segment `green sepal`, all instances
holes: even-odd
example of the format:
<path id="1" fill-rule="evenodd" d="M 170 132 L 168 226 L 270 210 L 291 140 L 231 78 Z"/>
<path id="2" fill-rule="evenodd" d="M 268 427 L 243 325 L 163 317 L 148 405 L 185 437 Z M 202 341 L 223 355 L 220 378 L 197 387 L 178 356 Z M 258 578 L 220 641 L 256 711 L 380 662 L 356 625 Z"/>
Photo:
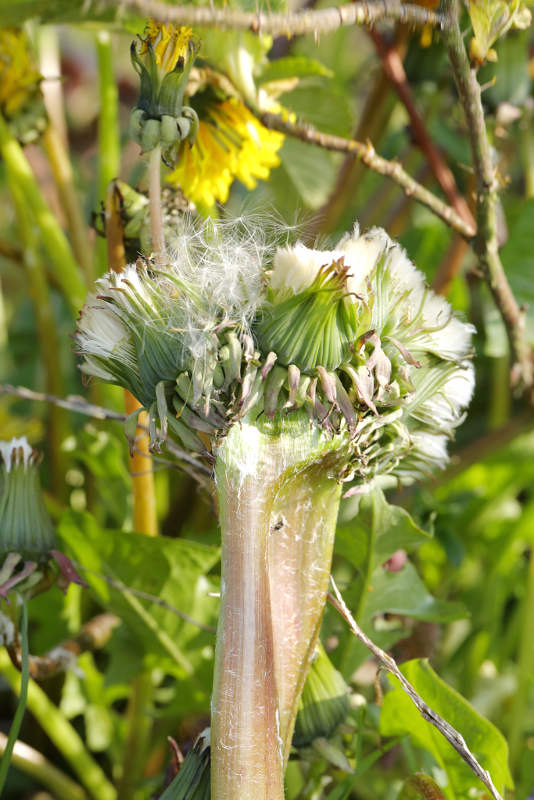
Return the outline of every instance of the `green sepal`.
<path id="1" fill-rule="evenodd" d="M 161 132 L 161 124 L 159 120 L 150 118 L 145 121 L 142 128 L 140 144 L 144 153 L 149 152 L 160 144 Z"/>
<path id="2" fill-rule="evenodd" d="M 44 503 L 39 478 L 38 467 L 31 456 L 28 463 L 12 462 L 9 471 L 4 464 L 0 468 L 2 474 L 0 502 L 0 554 L 12 553 L 21 553 L 25 559 L 41 560 L 43 556 L 56 546 L 56 539 L 53 525 Z"/>
<path id="3" fill-rule="evenodd" d="M 209 729 L 206 729 L 197 739 L 192 749 L 188 752 L 178 773 L 160 797 L 159 800 L 210 800 L 211 787 L 210 772 L 210 760 Z"/>
<path id="4" fill-rule="evenodd" d="M 369 323 L 369 315 L 362 302 L 346 291 L 346 268 L 341 263 L 335 262 L 321 269 L 316 279 L 310 287 L 279 302 L 274 302 L 257 329 L 259 343 L 263 352 L 275 351 L 279 363 L 288 366 L 294 363 L 300 370 L 311 374 L 319 365 L 328 370 L 337 369 L 343 361 L 350 360 L 352 346 Z"/>
<path id="5" fill-rule="evenodd" d="M 128 415 L 123 424 L 125 434 L 128 444 L 130 456 L 133 456 L 137 433 L 138 417 L 144 409 L 142 408 L 138 408 L 129 415 Z"/>
<path id="6" fill-rule="evenodd" d="M 181 115 L 184 95 L 189 73 L 190 67 L 189 65 L 185 71 L 180 71 L 176 68 L 165 76 L 162 80 L 158 98 L 158 112 L 160 116 L 167 115 L 177 118 Z"/>
<path id="7" fill-rule="evenodd" d="M 298 747 L 305 746 L 319 738 L 328 738 L 345 719 L 349 710 L 349 690 L 343 678 L 330 661 L 323 647 L 319 641 L 316 649 L 316 653 L 310 668 L 302 694 L 300 699 L 293 737 L 293 744 Z"/>
<path id="8" fill-rule="evenodd" d="M 152 116 L 156 109 L 157 94 L 158 90 L 157 71 L 155 68 L 155 59 L 151 51 L 151 60 L 153 65 L 152 72 L 152 77 L 137 53 L 137 44 L 134 40 L 131 45 L 130 52 L 132 66 L 138 74 L 140 79 L 140 86 L 139 97 L 137 103 L 137 108 L 146 112 L 148 116 Z"/>

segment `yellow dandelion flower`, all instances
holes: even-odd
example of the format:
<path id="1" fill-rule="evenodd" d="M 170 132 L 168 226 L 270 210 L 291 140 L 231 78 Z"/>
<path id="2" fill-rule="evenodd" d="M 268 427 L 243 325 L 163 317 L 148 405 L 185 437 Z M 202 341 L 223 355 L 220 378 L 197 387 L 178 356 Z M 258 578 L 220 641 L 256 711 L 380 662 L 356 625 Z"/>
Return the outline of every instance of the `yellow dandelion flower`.
<path id="1" fill-rule="evenodd" d="M 191 27 L 183 26 L 166 25 L 150 20 L 145 30 L 145 38 L 141 41 L 140 55 L 153 52 L 156 64 L 163 75 L 173 71 L 179 62 L 183 65 L 187 60 L 191 51 L 191 45 L 194 35 Z"/>
<path id="2" fill-rule="evenodd" d="M 226 203 L 232 182 L 237 178 L 249 189 L 254 189 L 259 179 L 266 179 L 271 169 L 279 164 L 278 152 L 283 142 L 283 135 L 266 129 L 237 97 L 231 97 L 221 100 L 214 96 L 207 102 L 200 102 L 196 94 L 189 102 L 199 114 L 199 125 L 196 139 L 192 147 L 185 146 L 179 165 L 167 178 L 169 182 L 179 185 L 190 200 L 197 204 L 211 207 L 216 202 Z"/>
<path id="3" fill-rule="evenodd" d="M 8 118 L 16 115 L 27 102 L 32 100 L 39 87 L 41 76 L 31 61 L 29 54 L 25 35 L 22 31 L 14 28 L 0 29 L 0 110 Z"/>

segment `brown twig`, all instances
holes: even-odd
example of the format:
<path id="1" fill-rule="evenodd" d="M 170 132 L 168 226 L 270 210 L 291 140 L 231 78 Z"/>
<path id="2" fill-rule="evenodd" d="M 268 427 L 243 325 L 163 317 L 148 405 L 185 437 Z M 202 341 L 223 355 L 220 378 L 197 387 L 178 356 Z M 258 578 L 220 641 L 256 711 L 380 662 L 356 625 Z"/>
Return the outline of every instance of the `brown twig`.
<path id="1" fill-rule="evenodd" d="M 463 236 L 469 239 L 473 236 L 474 231 L 457 212 L 446 203 L 411 177 L 398 161 L 389 161 L 377 154 L 371 142 L 363 143 L 359 141 L 347 139 L 315 130 L 312 126 L 291 122 L 283 119 L 278 115 L 270 113 L 262 113 L 259 118 L 267 128 L 279 131 L 287 135 L 332 151 L 349 153 L 359 158 L 370 169 L 391 179 L 401 186 L 407 196 L 411 196 L 416 200 L 426 206 L 448 225 Z"/>
<path id="2" fill-rule="evenodd" d="M 476 73 L 469 62 L 459 25 L 456 0 L 443 0 L 443 8 L 447 21 L 443 36 L 466 120 L 476 181 L 476 204 L 477 234 L 474 247 L 481 268 L 503 320 L 507 332 L 511 353 L 511 383 L 523 390 L 531 389 L 534 381 L 532 351 L 526 338 L 525 325 L 525 310 L 518 303 L 508 282 L 499 254 L 497 208 L 498 200 L 498 185 L 486 128 L 481 96 L 481 89 Z"/>
<path id="3" fill-rule="evenodd" d="M 347 622 L 352 632 L 377 659 L 386 670 L 395 676 L 418 710 L 422 717 L 433 725 L 447 740 L 475 774 L 485 785 L 495 800 L 503 800 L 494 784 L 488 771 L 484 770 L 467 746 L 463 736 L 438 714 L 430 708 L 402 673 L 393 658 L 373 642 L 358 625 L 345 603 L 333 578 L 330 577 L 334 595 L 328 593 L 328 600 Z"/>
<path id="4" fill-rule="evenodd" d="M 22 263 L 24 258 L 22 249 L 14 246 L 10 243 L 4 240 L 0 240 L 0 256 L 10 260 L 18 263 Z"/>
<path id="5" fill-rule="evenodd" d="M 88 403 L 82 398 L 77 396 L 70 396 L 62 398 L 49 394 L 36 392 L 25 387 L 17 387 L 7 384 L 0 384 L 0 395 L 7 394 L 34 401 L 50 403 L 59 407 L 97 419 L 123 422 L 127 419 L 126 415 L 94 404 Z M 165 444 L 168 452 L 181 462 L 180 466 L 191 475 L 202 485 L 206 485 L 206 477 L 211 477 L 212 470 L 192 455 L 168 439 Z"/>
<path id="6" fill-rule="evenodd" d="M 311 241 L 319 234 L 332 232 L 349 207 L 353 202 L 361 183 L 361 174 L 366 168 L 362 162 L 351 155 L 347 155 L 340 167 L 335 185 L 326 201 L 308 227 L 307 233 Z M 390 86 L 382 70 L 378 70 L 367 96 L 353 138 L 362 141 L 370 140 L 376 143 L 380 143 L 380 138 L 386 130 L 395 104 L 391 102 L 391 95 Z"/>
<path id="7" fill-rule="evenodd" d="M 314 34 L 331 32 L 343 26 L 360 25 L 372 25 L 381 20 L 396 20 L 418 26 L 423 26 L 428 24 L 441 27 L 443 22 L 440 14 L 418 6 L 385 0 L 375 0 L 326 8 L 283 13 L 248 12 L 229 7 L 219 8 L 211 4 L 207 6 L 185 5 L 172 5 L 156 0 L 102 0 L 103 6 L 127 10 L 163 22 L 170 22 L 181 25 L 210 26 L 225 29 L 249 30 L 255 33 L 292 36 L 310 33 Z"/>
<path id="8" fill-rule="evenodd" d="M 84 624 L 79 634 L 70 639 L 66 640 L 43 656 L 29 656 L 30 676 L 36 680 L 43 680 L 64 671 L 73 665 L 77 656 L 84 652 L 102 648 L 109 640 L 113 630 L 120 622 L 120 618 L 111 613 L 104 613 L 96 616 Z M 11 661 L 18 670 L 21 666 L 21 655 L 20 646 L 16 638 L 7 648 Z"/>
<path id="9" fill-rule="evenodd" d="M 423 151 L 436 179 L 452 207 L 473 231 L 471 235 L 475 235 L 476 227 L 474 218 L 464 197 L 459 193 L 454 176 L 440 151 L 435 145 L 429 135 L 425 124 L 417 108 L 413 94 L 406 75 L 401 57 L 395 45 L 389 45 L 378 31 L 370 30 L 369 35 L 374 44 L 384 71 L 405 108 L 410 120 L 411 126 L 416 144 Z"/>

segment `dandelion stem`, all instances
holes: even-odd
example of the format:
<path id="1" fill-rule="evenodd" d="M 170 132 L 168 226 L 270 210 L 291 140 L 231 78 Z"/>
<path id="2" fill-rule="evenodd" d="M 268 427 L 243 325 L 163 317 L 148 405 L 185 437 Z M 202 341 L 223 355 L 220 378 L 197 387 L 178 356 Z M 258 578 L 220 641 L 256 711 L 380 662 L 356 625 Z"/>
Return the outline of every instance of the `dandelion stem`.
<path id="1" fill-rule="evenodd" d="M 340 490 L 328 460 L 336 457 L 328 449 L 335 446 L 335 438 L 327 445 L 305 419 L 285 420 L 273 435 L 248 424 L 234 425 L 217 455 L 216 472 L 222 534 L 222 583 L 212 706 L 212 798 L 219 800 L 284 800 L 283 782 L 298 704 L 316 642 L 326 597 Z"/>
<path id="2" fill-rule="evenodd" d="M 51 166 L 59 196 L 66 219 L 74 253 L 88 281 L 93 279 L 93 271 L 92 250 L 74 182 L 72 165 L 59 134 L 51 122 L 43 135 L 42 142 Z"/>
<path id="3" fill-rule="evenodd" d="M 22 667 L 19 697 L 17 708 L 11 725 L 5 748 L 0 764 L 0 797 L 2 794 L 11 761 L 11 757 L 21 726 L 25 711 L 28 692 L 29 674 L 28 620 L 27 605 L 24 597 L 22 600 L 21 635 L 22 650 L 21 667 Z"/>
<path id="4" fill-rule="evenodd" d="M 28 687 L 28 709 L 37 720 L 47 735 L 76 773 L 80 780 L 94 800 L 116 800 L 116 791 L 98 764 L 87 751 L 82 740 L 74 728 L 44 692 L 34 681 L 30 680 Z M 21 693 L 21 676 L 14 666 L 10 662 L 6 651 L 0 653 L 0 672 L 16 693 Z"/>
<path id="5" fill-rule="evenodd" d="M 112 36 L 108 30 L 100 30 L 97 35 L 97 53 L 100 107 L 98 131 L 99 146 L 98 151 L 98 201 L 105 204 L 109 183 L 118 177 L 120 168 L 120 138 L 118 108 L 118 91 L 114 73 L 113 62 Z M 108 266 L 106 260 L 106 244 L 100 240 L 98 247 L 98 258 L 101 267 L 100 272 L 107 271 Z"/>
<path id="6" fill-rule="evenodd" d="M 149 203 L 151 227 L 152 239 L 152 249 L 156 262 L 161 263 L 163 260 L 165 250 L 165 246 L 163 224 L 163 215 L 161 197 L 161 146 L 157 145 L 150 153 L 149 158 L 148 170 L 149 186 Z"/>
<path id="7" fill-rule="evenodd" d="M 45 200 L 27 159 L 20 145 L 12 135 L 3 117 L 0 114 L 0 152 L 3 158 L 11 185 L 17 185 L 27 207 L 34 218 L 43 244 L 47 253 L 54 276 L 62 290 L 73 313 L 77 313 L 85 300 L 86 292 L 86 284 L 82 273 L 74 257 L 67 238 Z"/>
<path id="8" fill-rule="evenodd" d="M 88 282 L 93 281 L 93 254 L 86 223 L 84 219 L 78 193 L 75 186 L 73 170 L 69 154 L 67 127 L 65 115 L 61 68 L 57 31 L 54 26 L 41 26 L 39 30 L 39 59 L 43 79 L 41 86 L 46 109 L 50 121 L 43 134 L 41 141 L 51 166 L 59 197 L 66 220 L 73 250 Z"/>
<path id="9" fill-rule="evenodd" d="M 64 391 L 64 383 L 61 367 L 61 361 L 58 357 L 60 342 L 45 269 L 38 244 L 38 235 L 24 195 L 18 182 L 13 179 L 13 173 L 8 170 L 7 174 L 9 190 L 12 196 L 23 251 L 22 255 L 28 282 L 29 293 L 34 307 L 39 346 L 43 361 L 43 379 L 48 393 L 61 395 Z M 50 411 L 47 429 L 47 434 L 51 466 L 52 486 L 57 495 L 61 497 L 65 495 L 65 455 L 60 446 L 68 434 L 66 413 L 57 407 L 53 407 Z"/>
<path id="10" fill-rule="evenodd" d="M 52 792 L 55 800 L 87 800 L 87 795 L 81 786 L 56 767 L 38 751 L 17 739 L 14 746 L 10 761 L 16 768 L 33 778 Z M 6 753 L 7 737 L 0 732 L 0 753 Z"/>

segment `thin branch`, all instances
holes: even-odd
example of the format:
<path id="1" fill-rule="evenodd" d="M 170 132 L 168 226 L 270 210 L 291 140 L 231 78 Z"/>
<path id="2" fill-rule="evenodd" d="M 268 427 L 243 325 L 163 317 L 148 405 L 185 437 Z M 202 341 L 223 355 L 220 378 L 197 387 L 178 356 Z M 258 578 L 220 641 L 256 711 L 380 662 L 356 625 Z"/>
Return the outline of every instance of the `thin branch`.
<path id="1" fill-rule="evenodd" d="M 480 265 L 505 325 L 509 341 L 512 361 L 511 376 L 512 384 L 524 390 L 533 388 L 534 378 L 531 349 L 526 338 L 525 325 L 525 309 L 518 304 L 506 277 L 499 253 L 497 209 L 498 205 L 498 185 L 486 128 L 481 96 L 481 88 L 474 69 L 470 65 L 459 26 L 456 0 L 443 0 L 443 8 L 448 23 L 443 32 L 443 38 L 448 53 L 466 120 L 476 181 L 476 202 L 477 234 L 474 246 Z"/>
<path id="2" fill-rule="evenodd" d="M 18 263 L 22 263 L 24 259 L 24 255 L 22 249 L 14 246 L 10 243 L 4 240 L 0 240 L 0 256 L 15 262 Z"/>
<path id="3" fill-rule="evenodd" d="M 426 125 L 417 108 L 411 87 L 407 79 L 402 60 L 395 45 L 388 45 L 381 34 L 376 31 L 371 30 L 369 34 L 380 58 L 383 70 L 392 84 L 409 117 L 416 144 L 424 153 L 433 173 L 443 192 L 452 207 L 473 230 L 473 236 L 476 229 L 475 221 L 467 203 L 463 196 L 459 193 L 454 176 L 440 151 L 429 136 Z"/>
<path id="4" fill-rule="evenodd" d="M 136 589 L 97 571 L 88 568 L 76 560 L 72 559 L 72 563 L 82 572 L 93 575 L 103 580 L 111 587 L 121 592 L 130 594 L 134 596 L 148 601 L 174 614 L 190 624 L 204 631 L 215 634 L 217 630 L 209 625 L 200 622 L 191 617 L 187 613 L 180 610 L 155 595 Z"/>
<path id="5" fill-rule="evenodd" d="M 60 398 L 50 394 L 37 392 L 21 386 L 15 387 L 8 384 L 0 384 L 0 396 L 4 394 L 16 396 L 25 399 L 41 402 L 46 402 L 65 409 L 101 420 L 112 420 L 124 422 L 126 418 L 125 414 L 118 412 L 96 405 L 88 403 L 81 397 L 71 395 L 64 398 Z"/>
<path id="6" fill-rule="evenodd" d="M 181 25 L 212 26 L 224 29 L 250 30 L 255 33 L 292 36 L 297 35 L 327 33 L 344 26 L 359 25 L 372 25 L 381 20 L 392 20 L 419 26 L 429 24 L 441 27 L 444 21 L 439 13 L 411 4 L 405 5 L 387 0 L 370 0 L 356 4 L 349 4 L 322 9 L 283 13 L 247 12 L 231 8 L 218 8 L 214 6 L 172 5 L 156 0 L 103 0 L 104 7 L 110 7 L 137 13 L 145 17 L 149 17 L 162 22 L 170 22 Z"/>
<path id="7" fill-rule="evenodd" d="M 65 398 L 60 398 L 50 394 L 36 392 L 21 386 L 15 387 L 8 384 L 0 384 L 0 397 L 4 394 L 16 396 L 25 399 L 41 402 L 46 402 L 96 419 L 123 422 L 127 419 L 126 415 L 100 406 L 89 403 L 79 396 L 69 396 Z M 206 484 L 205 478 L 212 476 L 212 470 L 185 450 L 180 447 L 171 440 L 167 438 L 165 445 L 168 452 L 181 462 L 180 466 L 197 480 L 202 485 Z M 138 425 L 143 431 L 148 429 Z"/>
<path id="8" fill-rule="evenodd" d="M 44 757 L 39 751 L 17 739 L 15 742 L 11 758 L 13 766 L 37 780 L 40 785 L 45 786 L 52 792 L 55 800 L 89 800 L 89 796 L 80 785 L 75 782 L 64 772 L 60 770 Z M 7 737 L 0 731 L 0 757 L 6 751 Z M 40 796 L 51 797 L 48 793 Z"/>
<path id="9" fill-rule="evenodd" d="M 330 577 L 334 594 L 328 594 L 328 600 L 347 622 L 352 632 L 378 660 L 386 670 L 395 676 L 418 710 L 423 718 L 432 724 L 447 740 L 475 774 L 485 785 L 495 800 L 503 800 L 494 784 L 488 771 L 484 770 L 469 749 L 462 735 L 438 714 L 429 707 L 401 672 L 394 659 L 371 640 L 357 624 L 345 603 L 333 578 Z"/>
<path id="10" fill-rule="evenodd" d="M 286 121 L 276 114 L 264 113 L 258 116 L 265 126 L 270 129 L 277 130 L 287 135 L 332 151 L 348 153 L 360 158 L 362 162 L 370 169 L 391 179 L 403 188 L 406 195 L 413 198 L 430 209 L 450 227 L 468 239 L 472 238 L 475 232 L 473 227 L 467 223 L 457 212 L 446 203 L 411 177 L 398 161 L 389 161 L 377 154 L 371 142 L 363 143 L 359 141 L 347 139 L 315 130 L 312 126 Z"/>
<path id="11" fill-rule="evenodd" d="M 120 624 L 120 618 L 111 613 L 103 613 L 96 616 L 83 625 L 78 635 L 65 641 L 42 656 L 29 656 L 29 664 L 30 674 L 33 679 L 40 681 L 64 671 L 73 665 L 77 656 L 84 652 L 102 648 L 108 642 L 115 627 Z M 17 637 L 7 648 L 11 661 L 17 669 L 21 669 L 21 655 L 20 644 Z"/>

